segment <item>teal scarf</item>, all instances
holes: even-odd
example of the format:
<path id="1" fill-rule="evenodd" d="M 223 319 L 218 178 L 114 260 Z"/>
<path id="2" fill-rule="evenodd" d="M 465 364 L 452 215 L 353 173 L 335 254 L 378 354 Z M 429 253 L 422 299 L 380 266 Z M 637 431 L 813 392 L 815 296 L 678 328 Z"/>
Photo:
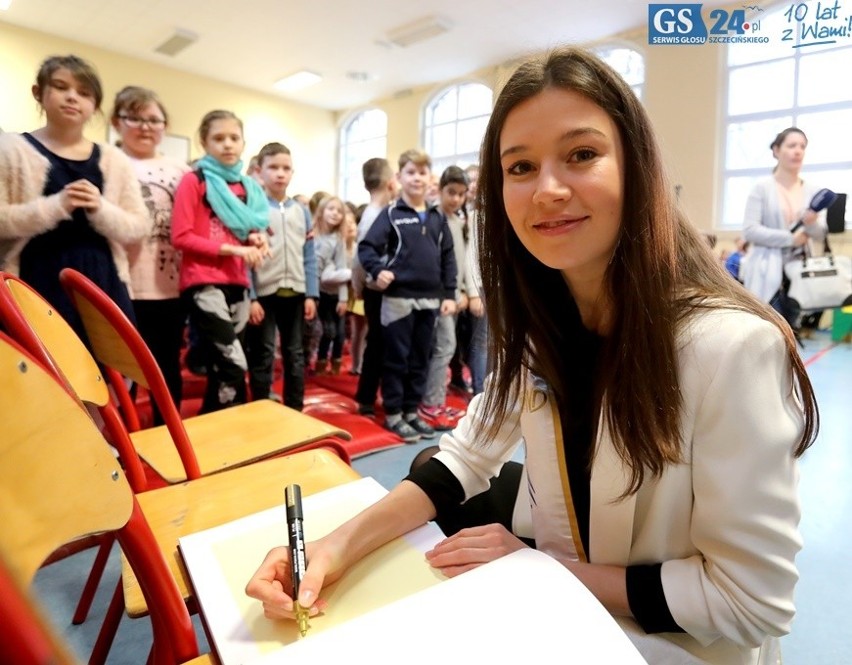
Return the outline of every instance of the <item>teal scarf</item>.
<path id="1" fill-rule="evenodd" d="M 197 166 L 204 175 L 207 199 L 213 211 L 222 222 L 226 226 L 242 241 L 246 240 L 251 232 L 265 230 L 269 225 L 268 214 L 268 205 L 265 194 L 259 184 L 253 179 L 242 174 L 242 161 L 230 167 L 224 165 L 209 155 L 206 155 L 197 161 Z M 245 189 L 248 201 L 244 204 L 230 189 L 227 184 L 241 182 Z"/>

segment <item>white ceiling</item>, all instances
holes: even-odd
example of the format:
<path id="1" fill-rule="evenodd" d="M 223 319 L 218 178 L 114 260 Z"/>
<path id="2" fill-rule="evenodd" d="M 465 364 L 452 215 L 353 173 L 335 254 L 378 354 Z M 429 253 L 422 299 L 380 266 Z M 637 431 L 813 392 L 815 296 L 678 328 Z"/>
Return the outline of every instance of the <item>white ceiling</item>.
<path id="1" fill-rule="evenodd" d="M 635 0 L 381 0 L 69 0 L 12 0 L 11 7 L 0 15 L 2 21 L 67 38 L 186 71 L 333 110 L 358 106 L 410 87 L 455 79 L 477 70 L 562 43 L 584 43 L 647 24 L 648 2 Z M 392 29 L 430 15 L 446 18 L 453 24 L 448 32 L 407 48 L 378 45 Z M 271 87 L 276 80 L 301 68 L 322 74 L 323 82 L 302 91 L 284 94 Z M 179 28 L 198 34 L 198 40 L 173 58 L 153 51 Z M 373 80 L 357 83 L 346 76 L 351 71 L 368 72 Z"/>

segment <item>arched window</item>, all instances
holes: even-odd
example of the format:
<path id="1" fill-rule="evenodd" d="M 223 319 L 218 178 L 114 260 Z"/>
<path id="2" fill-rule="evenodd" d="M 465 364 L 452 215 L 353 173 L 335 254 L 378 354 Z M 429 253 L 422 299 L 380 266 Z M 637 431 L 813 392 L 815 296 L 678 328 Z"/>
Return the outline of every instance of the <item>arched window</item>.
<path id="1" fill-rule="evenodd" d="M 354 115 L 343 124 L 340 133 L 339 192 L 342 199 L 356 203 L 368 202 L 369 196 L 364 187 L 361 168 L 364 162 L 373 157 L 387 157 L 387 114 L 379 109 L 367 109 Z"/>
<path id="2" fill-rule="evenodd" d="M 432 170 L 439 175 L 447 166 L 457 165 L 463 168 L 479 162 L 479 150 L 492 109 L 493 93 L 489 87 L 480 83 L 464 82 L 441 90 L 429 101 L 424 110 L 424 148 L 431 158 L 433 163 Z"/>
<path id="3" fill-rule="evenodd" d="M 645 80 L 645 63 L 643 55 L 637 50 L 621 45 L 603 45 L 593 49 L 596 54 L 622 76 L 624 80 L 628 83 L 639 98 L 642 99 Z"/>
<path id="4" fill-rule="evenodd" d="M 760 13 L 752 18 L 760 21 L 760 33 L 771 38 L 766 44 L 730 44 L 727 48 L 728 67 L 723 172 L 721 228 L 741 228 L 747 197 L 756 179 L 768 175 L 775 163 L 769 146 L 779 131 L 796 125 L 804 131 L 809 140 L 802 172 L 803 177 L 838 192 L 852 193 L 852 102 L 846 73 L 852 70 L 852 46 L 847 39 L 811 44 L 816 41 L 802 26 L 811 25 L 817 10 L 817 2 L 804 2 L 794 5 L 785 5 L 771 12 Z M 805 21 L 798 21 L 791 11 L 807 16 Z"/>

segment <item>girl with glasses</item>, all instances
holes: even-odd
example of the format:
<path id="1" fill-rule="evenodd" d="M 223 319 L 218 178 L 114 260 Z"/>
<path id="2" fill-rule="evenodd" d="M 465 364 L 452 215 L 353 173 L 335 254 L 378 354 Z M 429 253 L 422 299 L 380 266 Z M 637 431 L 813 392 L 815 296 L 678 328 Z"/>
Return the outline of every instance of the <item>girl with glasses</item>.
<path id="1" fill-rule="evenodd" d="M 185 163 L 158 152 L 168 124 L 168 113 L 156 93 L 143 87 L 127 86 L 116 95 L 110 122 L 120 137 L 120 146 L 133 166 L 152 225 L 150 233 L 128 247 L 133 304 L 138 329 L 159 364 L 175 404 L 180 408 L 182 383 L 180 371 L 180 355 L 187 314 L 178 293 L 180 256 L 171 243 L 171 221 L 175 192 L 181 179 L 191 168 Z M 163 424 L 162 418 L 154 405 L 154 425 Z"/>

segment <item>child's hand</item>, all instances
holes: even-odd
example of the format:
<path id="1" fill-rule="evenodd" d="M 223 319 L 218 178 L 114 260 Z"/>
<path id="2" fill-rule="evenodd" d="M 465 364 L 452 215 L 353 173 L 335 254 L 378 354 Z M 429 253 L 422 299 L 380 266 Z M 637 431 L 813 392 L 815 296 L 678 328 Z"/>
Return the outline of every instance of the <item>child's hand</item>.
<path id="1" fill-rule="evenodd" d="M 455 314 L 457 305 L 455 299 L 444 299 L 441 304 L 440 309 L 440 316 L 447 316 Z"/>
<path id="2" fill-rule="evenodd" d="M 257 301 L 252 301 L 250 307 L 249 320 L 249 324 L 254 325 L 259 325 L 263 320 L 265 316 L 265 312 L 261 304 Z"/>
<path id="3" fill-rule="evenodd" d="M 316 316 L 317 312 L 316 301 L 312 298 L 306 298 L 304 305 L 304 318 L 308 321 L 312 321 Z"/>
<path id="4" fill-rule="evenodd" d="M 345 316 L 348 309 L 348 303 L 345 301 L 339 301 L 336 306 L 336 312 L 338 316 Z"/>
<path id="5" fill-rule="evenodd" d="M 249 268 L 255 268 L 263 262 L 264 258 L 264 254 L 259 248 L 252 246 L 240 246 L 236 255 L 241 257 Z"/>
<path id="6" fill-rule="evenodd" d="M 70 183 L 64 187 L 60 195 L 60 200 L 63 208 L 70 213 L 79 208 L 83 209 L 92 214 L 101 208 L 101 195 L 97 187 L 87 180 L 83 179 L 79 179 Z"/>
<path id="7" fill-rule="evenodd" d="M 459 296 L 457 303 L 457 311 L 461 312 L 467 309 L 469 304 L 468 296 L 462 292 Z"/>
<path id="8" fill-rule="evenodd" d="M 394 281 L 395 277 L 394 273 L 388 270 L 383 270 L 379 272 L 376 278 L 375 283 L 379 290 L 383 291 Z"/>
<path id="9" fill-rule="evenodd" d="M 474 297 L 469 299 L 469 308 L 472 315 L 478 318 L 482 317 L 484 313 L 484 303 L 480 297 Z"/>
<path id="10" fill-rule="evenodd" d="M 249 234 L 247 241 L 250 246 L 253 246 L 259 249 L 264 257 L 271 256 L 271 252 L 267 234 L 260 232 L 253 232 Z"/>

